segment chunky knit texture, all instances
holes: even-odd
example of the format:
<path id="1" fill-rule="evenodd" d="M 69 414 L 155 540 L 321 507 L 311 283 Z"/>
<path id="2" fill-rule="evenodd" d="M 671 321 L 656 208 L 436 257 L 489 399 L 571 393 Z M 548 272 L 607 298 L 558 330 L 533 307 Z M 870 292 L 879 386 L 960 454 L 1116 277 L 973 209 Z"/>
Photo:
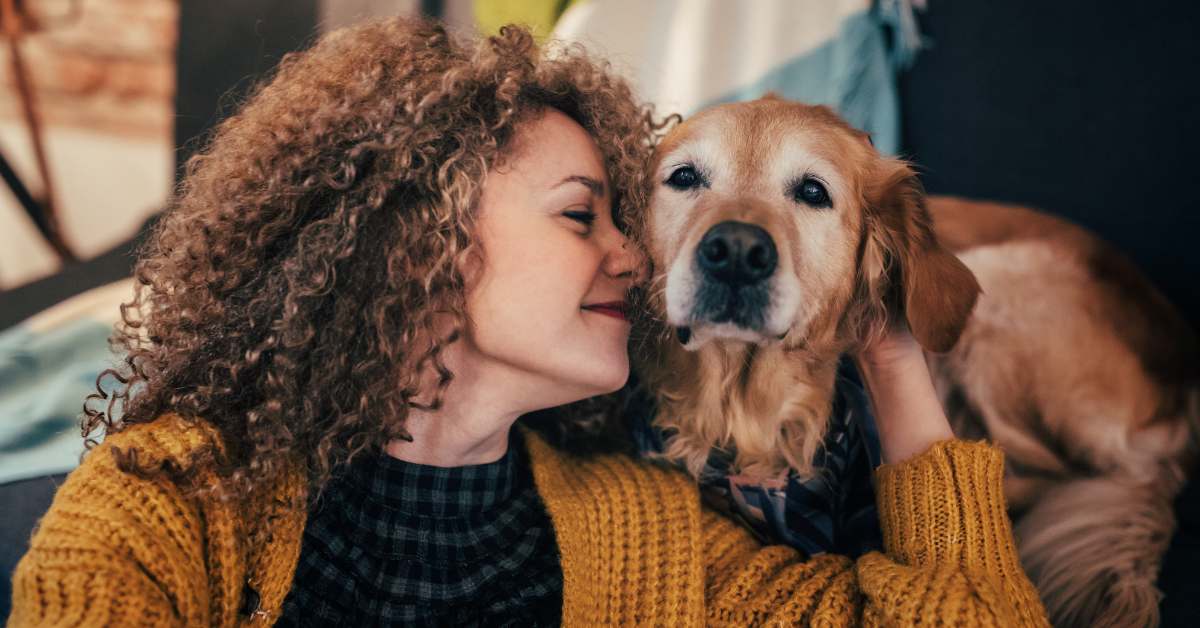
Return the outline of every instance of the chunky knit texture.
<path id="1" fill-rule="evenodd" d="M 877 471 L 879 507 L 887 554 L 869 553 L 856 562 L 829 554 L 806 560 L 787 546 L 761 547 L 748 532 L 717 514 L 702 509 L 695 483 L 678 471 L 616 455 L 580 460 L 559 452 L 531 433 L 527 440 L 535 481 L 552 519 L 560 550 L 564 582 L 562 619 L 565 625 L 637 624 L 658 625 L 855 624 L 1048 625 L 1038 596 L 1019 566 L 1001 488 L 1002 454 L 987 444 L 945 440 L 911 461 L 882 467 Z M 116 470 L 111 446 L 135 447 L 151 458 L 182 461 L 196 447 L 218 443 L 218 435 L 208 426 L 167 416 L 152 424 L 135 426 L 106 440 L 62 486 L 15 573 L 11 626 L 108 625 L 269 625 L 277 618 L 296 565 L 304 523 L 302 475 L 292 472 L 246 510 L 203 498 L 186 498 L 168 480 L 141 480 Z"/>

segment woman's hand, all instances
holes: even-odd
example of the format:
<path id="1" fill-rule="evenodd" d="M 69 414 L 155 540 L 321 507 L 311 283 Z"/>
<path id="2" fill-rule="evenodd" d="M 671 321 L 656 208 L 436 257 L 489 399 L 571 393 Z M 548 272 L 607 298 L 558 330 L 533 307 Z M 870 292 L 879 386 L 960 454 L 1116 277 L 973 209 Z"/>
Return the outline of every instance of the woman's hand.
<path id="1" fill-rule="evenodd" d="M 865 348 L 855 357 L 871 400 L 881 444 L 883 463 L 892 463 L 904 461 L 927 450 L 933 443 L 954 437 L 933 385 L 922 349 L 904 325 L 892 329 L 884 338 Z"/>

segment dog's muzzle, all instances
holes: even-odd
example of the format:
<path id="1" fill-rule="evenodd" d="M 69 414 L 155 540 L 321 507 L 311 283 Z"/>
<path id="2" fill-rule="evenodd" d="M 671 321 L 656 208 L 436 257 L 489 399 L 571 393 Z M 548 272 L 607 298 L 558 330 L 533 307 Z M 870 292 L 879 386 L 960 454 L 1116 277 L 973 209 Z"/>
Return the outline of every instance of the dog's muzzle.
<path id="1" fill-rule="evenodd" d="M 693 315 L 693 319 L 719 323 L 731 323 L 747 329 L 758 329 L 763 326 L 769 304 L 768 280 L 776 270 L 778 258 L 777 250 L 769 232 L 756 225 L 735 221 L 726 221 L 713 226 L 701 239 L 696 249 L 696 263 L 702 275 Z"/>

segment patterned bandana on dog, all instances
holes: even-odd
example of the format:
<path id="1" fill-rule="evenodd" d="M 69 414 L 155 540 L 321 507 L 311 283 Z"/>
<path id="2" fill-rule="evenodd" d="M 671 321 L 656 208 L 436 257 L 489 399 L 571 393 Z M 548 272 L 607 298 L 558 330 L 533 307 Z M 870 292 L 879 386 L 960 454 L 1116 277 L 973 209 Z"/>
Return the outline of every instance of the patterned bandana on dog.
<path id="1" fill-rule="evenodd" d="M 828 432 L 814 459 L 815 476 L 803 481 L 793 474 L 777 487 L 743 482 L 727 473 L 731 457 L 728 453 L 713 451 L 699 479 L 706 504 L 731 516 L 747 527 L 764 543 L 785 543 L 811 556 L 829 552 L 854 557 L 883 548 L 872 483 L 873 471 L 880 463 L 880 448 L 873 418 L 857 372 L 849 360 L 843 360 L 839 366 Z M 650 423 L 654 414 L 652 400 L 641 399 L 631 406 L 630 419 L 634 438 L 641 453 L 661 453 L 664 448 L 664 434 Z"/>

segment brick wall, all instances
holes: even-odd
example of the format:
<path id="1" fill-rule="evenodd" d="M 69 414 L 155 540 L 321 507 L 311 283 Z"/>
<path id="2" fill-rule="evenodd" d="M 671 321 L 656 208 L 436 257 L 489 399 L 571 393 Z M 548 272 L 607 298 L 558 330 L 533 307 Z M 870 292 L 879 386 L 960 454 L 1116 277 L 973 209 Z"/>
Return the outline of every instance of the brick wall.
<path id="1" fill-rule="evenodd" d="M 44 120 L 50 125 L 66 125 L 122 134 L 158 135 L 171 133 L 174 86 L 174 54 L 177 37 L 178 0 L 21 0 L 31 14 L 44 16 L 44 29 L 23 38 L 22 52 L 36 89 Z M 0 75 L 6 88 L 0 94 L 0 117 L 13 118 L 20 116 L 11 72 L 7 40 L 0 44 Z"/>
<path id="2" fill-rule="evenodd" d="M 174 157 L 173 138 L 175 63 L 179 13 L 178 0 L 21 0 L 32 13 L 47 16 L 44 30 L 24 36 L 21 50 L 35 88 L 64 238 L 86 260 L 129 238 L 149 214 L 163 208 L 172 189 Z M 62 267 L 7 189 L 0 184 L 0 291 L 52 274 Z M 8 40 L 0 35 L 0 150 L 34 192 L 42 188 L 25 128 L 10 68 Z"/>

